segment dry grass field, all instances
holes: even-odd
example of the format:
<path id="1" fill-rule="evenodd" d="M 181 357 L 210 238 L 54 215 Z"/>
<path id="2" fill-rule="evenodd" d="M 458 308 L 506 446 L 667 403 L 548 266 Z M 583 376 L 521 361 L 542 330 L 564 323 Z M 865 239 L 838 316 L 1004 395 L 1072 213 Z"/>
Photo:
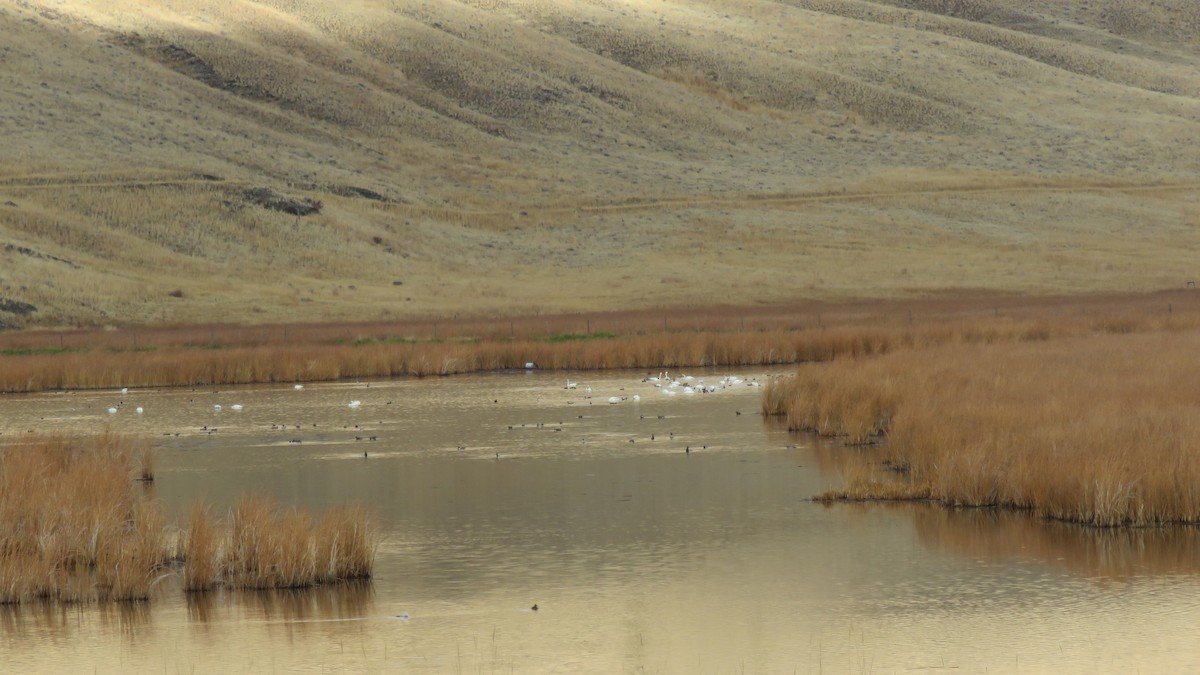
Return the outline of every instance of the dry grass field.
<path id="1" fill-rule="evenodd" d="M 494 318 L 427 319 L 335 324 L 213 324 L 115 329 L 31 330 L 0 333 L 0 394 L 49 390 L 324 381 L 355 378 L 446 375 L 531 367 L 564 370 L 641 369 L 648 372 L 686 367 L 741 367 L 820 362 L 961 344 L 1036 342 L 1110 333 L 1194 330 L 1200 326 L 1200 291 L 1186 289 L 1153 293 L 1042 297 L 952 293 L 914 301 L 882 300 L 830 303 L 809 301 L 751 307 L 713 307 Z"/>
<path id="2" fill-rule="evenodd" d="M 1042 295 L 1180 288 L 1193 279 L 1200 240 L 1200 9 L 1188 0 L 1109 0 L 1085 5 L 1044 0 L 577 0 L 279 1 L 19 0 L 0 7 L 0 325 L 7 327 L 343 321 L 386 322 L 415 317 L 488 317 L 721 304 L 744 306 L 806 299 L 923 298 L 950 289 L 980 289 Z"/>

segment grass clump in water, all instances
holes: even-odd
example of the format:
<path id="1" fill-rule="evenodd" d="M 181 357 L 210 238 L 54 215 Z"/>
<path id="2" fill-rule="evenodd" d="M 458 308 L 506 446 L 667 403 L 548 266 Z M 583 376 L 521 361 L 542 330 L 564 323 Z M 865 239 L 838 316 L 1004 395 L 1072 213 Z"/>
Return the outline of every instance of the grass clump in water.
<path id="1" fill-rule="evenodd" d="M 149 601 L 159 581 L 173 575 L 172 558 L 183 560 L 183 588 L 188 591 L 207 591 L 222 585 L 234 588 L 299 588 L 371 577 L 376 540 L 366 509 L 360 506 L 337 507 L 316 518 L 296 508 L 285 508 L 263 497 L 245 496 L 230 511 L 228 526 L 215 521 L 207 505 L 194 506 L 177 542 L 160 504 L 136 483 L 153 477 L 153 456 L 150 442 L 110 433 L 88 438 L 42 437 L 0 450 L 0 606 L 43 601 L 66 603 Z"/>
<path id="2" fill-rule="evenodd" d="M 45 437 L 0 451 L 0 603 L 16 604 L 37 600 L 68 602 L 148 600 L 155 583 L 165 569 L 169 550 L 162 506 L 134 486 L 135 456 L 141 443 L 112 433 L 90 438 Z"/>
<path id="3" fill-rule="evenodd" d="M 366 509 L 360 506 L 336 507 L 317 518 L 297 508 L 287 508 L 264 496 L 246 495 L 230 510 L 227 525 L 217 523 L 205 505 L 197 505 L 191 512 L 183 546 L 185 588 L 190 591 L 207 591 L 222 585 L 233 588 L 253 589 L 302 588 L 372 577 L 376 537 Z"/>

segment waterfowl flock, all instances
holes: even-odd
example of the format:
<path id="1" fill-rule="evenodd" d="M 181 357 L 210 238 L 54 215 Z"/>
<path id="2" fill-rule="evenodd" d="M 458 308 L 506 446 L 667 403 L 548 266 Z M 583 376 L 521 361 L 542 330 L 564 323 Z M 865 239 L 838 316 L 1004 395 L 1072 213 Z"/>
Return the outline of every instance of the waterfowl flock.
<path id="1" fill-rule="evenodd" d="M 663 371 L 657 374 L 651 374 L 641 380 L 642 383 L 651 385 L 665 396 L 711 394 L 736 387 L 759 387 L 763 384 L 756 378 L 746 379 L 733 375 L 726 376 L 713 383 L 706 384 L 704 380 L 686 374 L 678 377 L 671 377 L 669 371 Z M 639 393 L 626 396 L 614 395 L 607 398 L 608 404 L 616 404 L 628 401 L 639 402 L 643 399 Z M 573 390 L 580 388 L 580 383 L 568 379 L 564 389 Z M 587 394 L 591 394 L 591 387 L 586 385 L 582 388 Z M 590 396 L 585 396 L 581 400 L 590 403 Z M 570 401 L 568 405 L 574 405 L 576 401 Z"/>
<path id="2" fill-rule="evenodd" d="M 655 376 L 648 376 L 641 381 L 645 383 L 649 383 L 667 395 L 674 395 L 678 393 L 689 395 L 712 393 L 739 386 L 758 387 L 762 384 L 755 377 L 748 381 L 734 375 L 726 376 L 714 384 L 707 384 L 701 379 L 697 379 L 690 375 L 683 375 L 677 378 L 672 378 L 667 370 Z"/>
<path id="3" fill-rule="evenodd" d="M 566 401 L 567 405 L 587 405 L 606 403 L 611 406 L 632 403 L 636 405 L 650 401 L 652 392 L 657 391 L 666 396 L 690 396 L 714 394 L 739 387 L 758 387 L 762 385 L 757 378 L 745 378 L 735 375 L 709 376 L 707 380 L 685 374 L 672 376 L 668 370 L 649 375 L 639 380 L 628 380 L 619 384 L 610 380 L 595 385 L 600 393 L 594 401 L 591 394 L 593 387 L 583 382 L 567 378 L 561 387 L 573 393 L 572 400 Z M 239 413 L 247 409 L 242 403 L 210 403 L 213 414 L 218 416 Z M 637 441 L 649 440 L 674 441 L 676 436 L 675 432 L 665 428 L 658 428 L 659 434 L 650 433 L 646 436 L 638 436 Z M 361 442 L 378 441 L 378 436 L 365 433 L 367 429 L 358 424 L 353 424 L 355 433 L 346 439 Z M 344 403 L 345 408 L 356 413 L 364 408 L 363 400 L 354 399 Z M 302 425 L 271 424 L 270 428 L 277 431 L 300 430 Z M 119 414 L 125 401 L 107 408 L 107 413 L 114 416 Z M 560 432 L 564 430 L 562 421 L 555 425 L 546 422 L 546 430 Z M 200 431 L 210 435 L 217 433 L 216 426 L 205 425 Z M 502 456 L 494 446 L 488 448 L 490 454 L 498 459 Z M 641 420 L 652 419 L 663 420 L 665 416 L 641 415 Z M 689 446 L 684 448 L 684 454 L 691 454 L 691 450 L 708 446 Z M 640 385 L 648 385 L 646 390 L 635 393 L 626 389 L 635 389 Z M 143 415 L 146 409 L 138 405 L 135 409 L 136 415 Z M 292 384 L 294 391 L 303 390 L 304 384 Z M 302 438 L 292 437 L 289 443 L 302 443 Z M 457 448 L 460 453 L 467 449 L 461 443 Z M 587 445 L 589 439 L 585 436 L 579 442 Z M 529 425 L 542 430 L 544 424 Z M 489 396 L 489 400 L 496 404 L 500 401 Z M 629 444 L 635 443 L 635 439 L 626 437 Z M 128 393 L 128 388 L 122 388 L 121 393 Z M 583 419 L 585 415 L 577 415 L 577 419 Z M 515 425 L 509 425 L 508 430 L 513 430 Z M 214 389 L 213 394 L 221 394 Z"/>
<path id="4" fill-rule="evenodd" d="M 228 412 L 242 412 L 247 408 L 241 403 L 226 404 L 214 403 L 211 408 L 213 414 L 218 415 Z M 121 400 L 114 405 L 110 405 L 105 410 L 108 415 L 115 416 L 119 414 L 125 405 L 125 400 Z M 270 425 L 270 429 L 282 431 L 292 428 L 296 430 L 302 429 L 300 424 L 291 425 L 275 423 Z M 198 429 L 204 434 L 213 435 L 218 431 L 218 427 L 206 424 Z M 353 437 L 355 441 L 378 441 L 378 435 L 357 435 Z M 362 408 L 362 401 L 356 399 L 348 402 L 347 407 L 356 411 Z M 139 405 L 133 408 L 135 415 L 145 415 L 147 409 L 143 406 Z M 304 389 L 304 384 L 293 384 L 293 390 L 299 391 Z M 180 432 L 164 432 L 163 436 L 181 436 Z M 126 395 L 130 392 L 126 386 L 118 390 L 121 395 Z M 293 438 L 287 442 L 301 444 L 301 439 Z M 356 423 L 355 429 L 361 432 L 364 428 Z M 311 427 L 318 427 L 314 422 Z M 213 394 L 220 393 L 214 389 Z M 393 401 L 387 401 L 388 406 Z"/>

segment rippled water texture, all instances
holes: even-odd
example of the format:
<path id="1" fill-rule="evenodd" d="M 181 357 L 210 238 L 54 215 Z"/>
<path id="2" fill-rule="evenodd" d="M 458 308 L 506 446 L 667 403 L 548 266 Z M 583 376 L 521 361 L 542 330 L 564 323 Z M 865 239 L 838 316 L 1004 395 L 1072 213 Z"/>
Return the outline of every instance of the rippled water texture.
<path id="1" fill-rule="evenodd" d="M 0 661 L 8 672 L 394 671 L 410 673 L 651 672 L 680 673 L 902 672 L 1184 672 L 1200 668 L 1196 621 L 1200 614 L 1200 539 L 1194 529 L 1100 531 L 1037 521 L 1016 513 L 954 512 L 927 505 L 820 506 L 805 499 L 840 482 L 836 457 L 853 449 L 822 446 L 758 415 L 760 390 L 743 384 L 709 394 L 666 396 L 635 374 L 571 374 L 572 390 L 563 375 L 515 373 L 439 379 L 213 390 L 113 391 L 0 397 L 0 443 L 16 442 L 30 430 L 88 432 L 111 427 L 155 436 L 158 449 L 156 493 L 176 515 L 202 496 L 222 511 L 247 489 L 315 509 L 359 499 L 375 512 L 383 535 L 371 584 L 282 593 L 219 593 L 189 598 L 168 578 L 150 605 L 0 608 Z M 729 372 L 692 373 L 713 385 Z"/>

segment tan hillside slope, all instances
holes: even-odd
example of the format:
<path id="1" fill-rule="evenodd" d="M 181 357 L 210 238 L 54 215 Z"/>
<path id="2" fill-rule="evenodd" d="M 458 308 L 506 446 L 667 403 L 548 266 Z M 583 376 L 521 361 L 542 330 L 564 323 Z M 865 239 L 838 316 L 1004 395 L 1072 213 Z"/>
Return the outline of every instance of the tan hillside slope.
<path id="1" fill-rule="evenodd" d="M 1200 10 L 1186 0 L 1115 0 L 1084 5 L 1034 0 L 579 0 L 273 1 L 23 0 L 0 8 L 0 325 L 367 319 L 430 314 L 492 314 L 861 296 L 898 297 L 962 288 L 1055 293 L 1173 287 L 1192 279 L 1200 233 Z"/>

